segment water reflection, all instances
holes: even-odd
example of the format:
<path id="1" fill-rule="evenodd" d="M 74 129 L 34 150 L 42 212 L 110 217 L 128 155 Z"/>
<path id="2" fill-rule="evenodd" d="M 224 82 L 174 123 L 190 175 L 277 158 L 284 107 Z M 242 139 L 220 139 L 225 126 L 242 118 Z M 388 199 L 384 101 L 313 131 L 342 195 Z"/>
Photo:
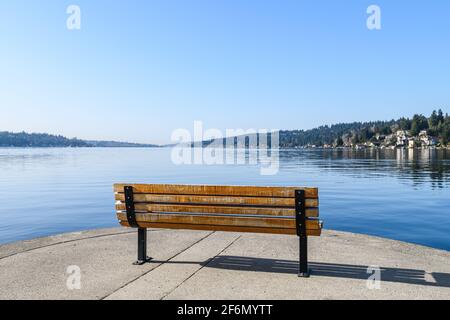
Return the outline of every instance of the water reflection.
<path id="1" fill-rule="evenodd" d="M 414 185 L 429 183 L 431 188 L 448 188 L 450 185 L 450 152 L 447 150 L 438 150 L 434 149 L 424 150 L 407 149 L 381 150 L 370 149 L 366 150 L 325 150 L 287 150 L 280 152 L 280 164 L 281 168 L 289 168 L 314 166 L 322 170 L 330 171 L 359 178 L 374 178 L 395 177 L 406 183 L 411 183 Z"/>

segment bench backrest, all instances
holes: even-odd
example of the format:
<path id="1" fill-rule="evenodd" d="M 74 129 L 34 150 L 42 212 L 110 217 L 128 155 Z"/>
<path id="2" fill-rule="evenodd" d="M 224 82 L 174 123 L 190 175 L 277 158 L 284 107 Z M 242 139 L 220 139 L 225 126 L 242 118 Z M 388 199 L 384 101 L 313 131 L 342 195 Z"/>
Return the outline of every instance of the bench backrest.
<path id="1" fill-rule="evenodd" d="M 305 200 L 306 230 L 308 236 L 319 236 L 321 232 L 321 224 L 318 218 L 319 214 L 318 203 L 318 189 L 301 187 L 272 187 L 238 186 L 182 185 L 153 184 L 114 184 L 117 215 L 121 225 L 130 226 L 127 216 L 127 211 L 124 187 L 132 187 L 132 202 L 137 225 L 142 228 L 158 228 L 226 231 L 284 234 L 297 234 L 296 219 L 295 190 L 304 190 Z"/>

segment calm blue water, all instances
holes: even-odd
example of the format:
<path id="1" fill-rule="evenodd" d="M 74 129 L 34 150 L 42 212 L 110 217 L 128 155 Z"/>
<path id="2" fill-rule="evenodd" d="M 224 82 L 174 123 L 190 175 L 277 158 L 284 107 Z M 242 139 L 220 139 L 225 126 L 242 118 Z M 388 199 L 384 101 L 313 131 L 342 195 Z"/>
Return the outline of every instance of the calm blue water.
<path id="1" fill-rule="evenodd" d="M 283 151 L 280 155 L 280 172 L 274 176 L 261 176 L 259 165 L 237 165 L 215 166 L 185 165 L 177 166 L 171 163 L 170 149 L 113 149 L 0 149 L 0 243 L 32 238 L 65 232 L 96 228 L 117 226 L 114 210 L 112 184 L 117 182 L 140 183 L 236 184 L 247 185 L 295 185 L 318 186 L 320 191 L 320 214 L 325 223 L 326 228 L 381 236 L 425 245 L 450 250 L 450 151 L 414 151 L 410 150 L 370 151 Z"/>

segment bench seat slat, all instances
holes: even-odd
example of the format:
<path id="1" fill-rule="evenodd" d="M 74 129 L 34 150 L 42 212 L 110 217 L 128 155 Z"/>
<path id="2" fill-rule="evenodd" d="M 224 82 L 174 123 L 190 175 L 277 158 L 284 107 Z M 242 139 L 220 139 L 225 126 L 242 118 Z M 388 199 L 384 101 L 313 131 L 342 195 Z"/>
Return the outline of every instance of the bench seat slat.
<path id="1" fill-rule="evenodd" d="M 290 235 L 296 235 L 296 229 L 280 228 L 268 228 L 254 227 L 236 226 L 214 225 L 185 224 L 165 223 L 161 223 L 141 222 L 140 225 L 144 228 L 172 229 L 196 230 L 215 231 L 235 232 L 256 233 L 277 234 Z M 321 229 L 317 229 L 315 230 L 307 230 L 306 232 L 308 236 L 321 236 Z M 121 225 L 125 227 L 129 227 L 128 221 L 119 221 Z"/>
<path id="2" fill-rule="evenodd" d="M 284 207 L 288 207 L 295 208 L 295 198 L 282 198 L 260 197 L 250 197 L 228 196 L 220 196 L 172 195 L 146 194 L 135 194 L 134 199 L 135 203 L 148 203 L 177 204 L 200 204 L 223 205 L 236 205 L 259 206 Z M 319 203 L 318 199 L 306 199 L 305 206 L 307 207 L 318 207 Z M 125 201 L 125 197 L 124 193 L 115 193 L 115 201 Z"/>
<path id="3" fill-rule="evenodd" d="M 138 223 L 143 222 L 163 223 L 190 224 L 213 225 L 243 226 L 248 227 L 282 228 L 295 229 L 295 219 L 278 218 L 256 217 L 221 216 L 213 215 L 199 215 L 177 214 L 169 214 L 149 213 L 143 214 L 138 212 L 136 215 L 136 220 Z M 314 219 L 314 220 L 306 220 L 306 229 L 312 229 L 314 230 L 321 229 L 320 222 Z M 126 221 L 126 213 L 119 212 L 117 215 L 119 221 Z"/>
<path id="4" fill-rule="evenodd" d="M 141 193 L 160 194 L 167 195 L 171 194 L 188 195 L 208 195 L 231 196 L 270 197 L 278 197 L 291 198 L 295 197 L 295 190 L 305 190 L 305 194 L 306 198 L 318 198 L 318 188 L 292 187 L 278 187 L 272 186 L 268 187 L 248 186 L 223 186 L 201 185 L 183 185 L 161 184 L 114 184 L 114 191 L 120 193 L 124 192 L 124 186 L 132 186 L 134 193 Z"/>
<path id="5" fill-rule="evenodd" d="M 255 215 L 278 216 L 284 216 L 295 217 L 295 209 L 271 207 L 261 207 L 229 206 L 192 205 L 155 204 L 135 203 L 135 210 L 143 212 L 176 212 L 199 213 L 213 213 L 245 215 Z M 319 208 L 306 208 L 306 217 L 319 217 Z M 126 207 L 124 203 L 116 204 L 116 210 L 121 211 L 126 210 Z"/>

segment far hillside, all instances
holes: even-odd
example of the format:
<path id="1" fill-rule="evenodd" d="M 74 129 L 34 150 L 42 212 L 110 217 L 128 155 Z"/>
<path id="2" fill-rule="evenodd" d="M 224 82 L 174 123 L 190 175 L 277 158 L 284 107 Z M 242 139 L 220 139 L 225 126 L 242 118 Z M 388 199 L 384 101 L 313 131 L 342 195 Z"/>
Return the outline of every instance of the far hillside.
<path id="1" fill-rule="evenodd" d="M 329 148 L 346 147 L 357 148 L 376 147 L 385 148 L 406 147 L 410 148 L 427 147 L 443 147 L 450 146 L 450 118 L 448 114 L 444 114 L 442 110 L 434 111 L 429 117 L 422 115 L 415 115 L 411 118 L 401 118 L 397 120 L 343 123 L 331 125 L 326 125 L 316 128 L 308 130 L 283 130 L 279 132 L 279 148 L 285 148 L 322 147 Z M 255 148 L 257 139 L 250 139 L 251 135 L 236 137 L 231 137 L 228 139 L 233 139 L 235 145 L 242 143 L 244 137 L 246 147 L 250 144 Z M 205 147 L 213 142 L 226 145 L 225 139 L 218 139 L 214 140 L 202 141 Z M 229 142 L 233 144 L 232 140 Z"/>
<path id="2" fill-rule="evenodd" d="M 143 144 L 124 142 L 108 141 L 82 140 L 75 138 L 69 138 L 59 135 L 53 135 L 45 133 L 30 133 L 22 132 L 18 133 L 8 132 L 0 132 L 0 147 L 157 147 L 157 145 L 149 144 Z"/>
<path id="3" fill-rule="evenodd" d="M 444 114 L 442 110 L 434 111 L 429 117 L 422 115 L 414 115 L 411 119 L 407 118 L 401 118 L 397 120 L 384 121 L 364 122 L 342 123 L 329 126 L 322 126 L 314 129 L 308 130 L 280 131 L 280 147 L 286 148 L 306 146 L 325 146 L 336 147 L 343 146 L 352 147 L 360 145 L 373 146 L 398 146 L 401 139 L 404 139 L 403 144 L 413 142 L 414 146 L 419 146 L 421 142 L 426 140 L 428 144 L 443 145 L 447 145 L 450 139 L 450 118 L 448 114 Z"/>

